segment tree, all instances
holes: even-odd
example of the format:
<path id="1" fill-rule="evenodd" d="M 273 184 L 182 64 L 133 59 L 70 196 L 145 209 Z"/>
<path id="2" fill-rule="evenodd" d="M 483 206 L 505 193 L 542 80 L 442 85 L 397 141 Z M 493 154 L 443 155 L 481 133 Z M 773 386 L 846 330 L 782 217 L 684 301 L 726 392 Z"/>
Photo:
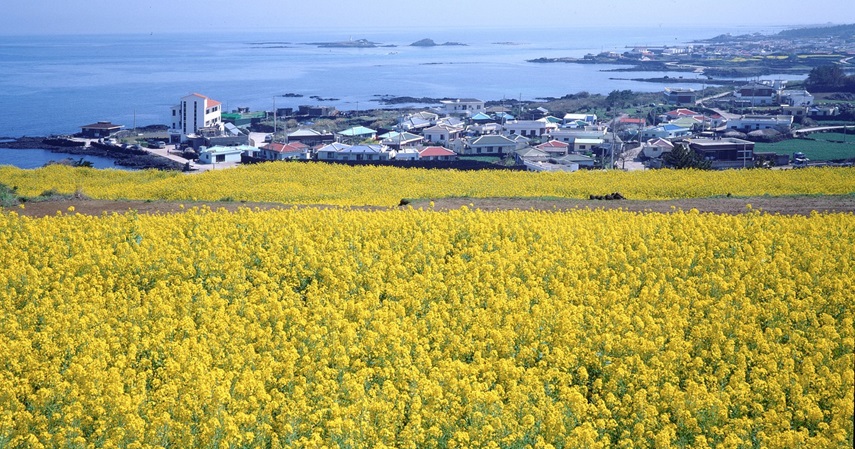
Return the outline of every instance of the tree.
<path id="1" fill-rule="evenodd" d="M 676 169 L 709 169 L 711 165 L 710 162 L 701 158 L 691 149 L 684 143 L 677 143 L 672 150 L 663 157 L 663 161 L 668 167 Z"/>
<path id="2" fill-rule="evenodd" d="M 812 69 L 805 83 L 808 88 L 818 91 L 833 91 L 838 90 L 847 85 L 849 78 L 842 69 L 837 65 L 823 65 Z"/>
<path id="3" fill-rule="evenodd" d="M 630 90 L 614 90 L 609 93 L 606 99 L 606 104 L 610 106 L 620 107 L 635 100 L 635 94 Z"/>

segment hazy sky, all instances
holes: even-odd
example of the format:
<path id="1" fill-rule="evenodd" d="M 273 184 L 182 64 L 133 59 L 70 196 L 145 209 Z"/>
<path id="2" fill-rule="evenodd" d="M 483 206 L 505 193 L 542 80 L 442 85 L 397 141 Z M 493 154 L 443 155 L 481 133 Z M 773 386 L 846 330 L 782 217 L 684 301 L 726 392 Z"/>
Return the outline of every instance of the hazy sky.
<path id="1" fill-rule="evenodd" d="M 3 9 L 0 19 L 0 34 L 59 34 L 158 33 L 182 31 L 215 33 L 225 31 L 247 30 L 284 32 L 291 28 L 343 28 L 353 30 L 381 27 L 458 28 L 473 26 L 482 28 L 507 27 L 530 28 L 539 24 L 545 27 L 649 26 L 699 25 L 752 27 L 855 23 L 855 8 L 850 0 L 724 0 L 696 3 L 673 0 L 595 0 L 588 2 L 573 0 L 436 0 L 421 1 L 391 0 L 323 0 L 317 1 L 261 0 L 28 0 Z"/>

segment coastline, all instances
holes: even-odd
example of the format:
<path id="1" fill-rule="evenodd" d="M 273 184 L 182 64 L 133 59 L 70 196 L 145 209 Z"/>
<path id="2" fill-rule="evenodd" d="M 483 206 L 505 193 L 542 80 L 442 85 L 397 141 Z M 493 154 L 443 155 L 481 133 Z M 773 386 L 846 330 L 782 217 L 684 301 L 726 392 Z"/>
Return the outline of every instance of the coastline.
<path id="1" fill-rule="evenodd" d="M 85 146 L 74 146 L 58 145 L 64 140 L 53 137 L 45 137 L 25 136 L 20 138 L 0 137 L 0 148 L 23 150 L 45 150 L 55 153 L 68 154 L 78 156 L 94 156 L 112 159 L 116 165 L 128 168 L 139 169 L 150 169 L 176 171 L 182 170 L 182 165 L 168 159 L 146 152 L 137 152 L 123 149 L 118 147 L 114 150 L 91 145 Z"/>

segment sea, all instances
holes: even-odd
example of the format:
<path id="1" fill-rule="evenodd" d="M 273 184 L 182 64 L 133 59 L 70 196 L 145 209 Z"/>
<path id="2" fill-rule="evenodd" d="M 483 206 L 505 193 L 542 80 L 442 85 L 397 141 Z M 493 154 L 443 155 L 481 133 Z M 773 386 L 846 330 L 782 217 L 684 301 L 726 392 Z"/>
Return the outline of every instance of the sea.
<path id="1" fill-rule="evenodd" d="M 613 66 L 554 63 L 544 64 L 525 62 L 533 58 L 577 57 L 604 51 L 625 51 L 629 47 L 643 45 L 680 45 L 722 34 L 775 33 L 776 28 L 700 28 L 654 26 L 633 28 L 447 29 L 340 29 L 284 30 L 280 32 L 219 32 L 215 29 L 193 34 L 78 35 L 0 36 L 0 137 L 40 136 L 77 133 L 83 125 L 105 120 L 128 128 L 171 123 L 171 107 L 188 93 L 200 93 L 223 103 L 225 112 L 241 107 L 259 110 L 306 105 L 329 105 L 345 111 L 380 108 L 379 96 L 394 96 L 532 100 L 582 92 L 606 94 L 614 90 L 661 91 L 666 85 L 613 78 L 650 78 L 668 75 L 697 78 L 697 82 L 678 86 L 702 89 L 704 80 L 694 73 L 608 72 Z M 314 43 L 350 41 L 364 39 L 381 44 L 375 48 L 321 48 Z M 438 43 L 453 42 L 465 44 L 460 46 L 413 47 L 409 45 L 426 37 Z M 773 75 L 768 78 L 800 79 Z"/>

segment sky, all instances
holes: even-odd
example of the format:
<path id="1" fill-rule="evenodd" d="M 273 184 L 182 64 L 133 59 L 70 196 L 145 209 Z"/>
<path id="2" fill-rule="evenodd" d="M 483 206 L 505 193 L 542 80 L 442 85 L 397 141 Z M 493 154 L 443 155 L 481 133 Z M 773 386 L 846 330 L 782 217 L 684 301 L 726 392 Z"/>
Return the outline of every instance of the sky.
<path id="1" fill-rule="evenodd" d="M 355 30 L 379 27 L 433 29 L 474 27 L 483 28 L 531 28 L 539 25 L 545 28 L 618 26 L 744 26 L 750 28 L 855 23 L 855 9 L 849 0 L 725 0 L 697 3 L 674 0 L 598 0 L 587 2 L 575 0 L 432 0 L 423 2 L 395 0 L 243 0 L 29 0 L 16 3 L 14 8 L 4 8 L 0 18 L 0 34 L 24 35 L 103 34 L 140 34 L 177 32 L 208 33 L 245 31 L 267 31 L 282 32 L 291 29 L 331 28 Z"/>

